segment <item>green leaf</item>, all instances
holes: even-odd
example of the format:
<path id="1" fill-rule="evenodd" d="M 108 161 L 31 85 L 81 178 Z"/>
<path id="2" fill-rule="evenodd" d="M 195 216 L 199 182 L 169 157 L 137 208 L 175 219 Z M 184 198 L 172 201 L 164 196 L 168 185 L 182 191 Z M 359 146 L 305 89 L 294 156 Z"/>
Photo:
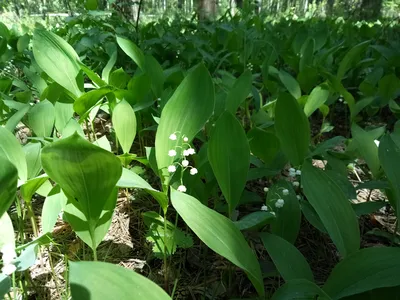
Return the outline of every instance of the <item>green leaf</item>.
<path id="1" fill-rule="evenodd" d="M 40 68 L 59 84 L 65 88 L 78 98 L 82 93 L 76 79 L 80 70 L 80 68 L 77 62 L 79 58 L 74 49 L 65 41 L 60 37 L 43 29 L 35 29 L 33 36 L 33 53 L 36 61 Z"/>
<path id="2" fill-rule="evenodd" d="M 114 127 L 117 138 L 120 143 L 124 153 L 129 153 L 135 137 L 136 133 L 136 126 L 137 126 L 135 113 L 130 104 L 124 100 L 121 100 L 115 107 L 113 111 L 112 119 L 112 123 Z"/>
<path id="3" fill-rule="evenodd" d="M 122 173 L 122 168 L 119 159 L 109 152 L 90 143 L 76 133 L 69 137 L 58 141 L 46 146 L 42 150 L 42 164 L 45 171 L 63 190 L 66 194 L 73 199 L 79 204 L 79 208 L 89 223 L 89 230 L 92 236 L 94 236 L 97 224 L 101 218 L 102 212 L 110 200 L 116 184 Z M 92 240 L 93 243 L 88 245 L 94 250 L 98 241 Z"/>
<path id="4" fill-rule="evenodd" d="M 167 220 L 167 224 L 163 224 L 166 220 L 157 213 L 153 211 L 142 213 L 145 223 L 149 228 L 148 232 L 145 239 L 153 245 L 153 254 L 158 258 L 162 259 L 164 256 L 164 251 L 167 256 L 173 255 L 178 247 L 185 248 L 189 248 L 193 246 L 193 241 L 190 235 L 186 234 L 172 223 Z"/>
<path id="5" fill-rule="evenodd" d="M 278 98 L 275 110 L 275 128 L 276 134 L 280 141 L 281 146 L 284 153 L 289 159 L 294 166 L 301 165 L 308 152 L 308 149 L 310 141 L 310 125 L 306 116 L 297 101 L 291 96 L 283 92 Z"/>
<path id="6" fill-rule="evenodd" d="M 110 73 L 116 62 L 117 58 L 117 52 L 115 49 L 111 55 L 109 60 L 104 68 L 102 72 L 102 79 L 106 82 L 108 83 L 109 81 L 109 77 Z"/>
<path id="7" fill-rule="evenodd" d="M 14 164 L 18 171 L 18 176 L 24 183 L 27 179 L 27 165 L 25 157 L 25 153 L 23 151 L 21 146 L 13 134 L 4 127 L 0 127 L 0 156 L 6 157 L 10 162 Z"/>
<path id="8" fill-rule="evenodd" d="M 249 140 L 249 144 L 251 152 L 265 163 L 266 167 L 273 163 L 277 156 L 280 150 L 280 146 L 278 138 L 272 133 L 263 130 L 258 128 L 253 128 L 248 132 L 247 136 Z"/>
<path id="9" fill-rule="evenodd" d="M 21 195 L 25 202 L 31 202 L 33 196 L 38 189 L 47 181 L 48 177 L 45 173 L 35 178 L 30 179 L 23 184 L 20 189 Z"/>
<path id="10" fill-rule="evenodd" d="M 103 87 L 107 85 L 107 83 L 99 77 L 99 75 L 93 71 L 88 67 L 84 64 L 79 61 L 77 62 L 80 68 L 89 78 L 94 83 L 99 87 Z"/>
<path id="11" fill-rule="evenodd" d="M 387 177 L 391 187 L 390 191 L 393 193 L 393 199 L 391 203 L 394 208 L 396 212 L 396 216 L 400 221 L 400 147 L 395 142 L 391 136 L 387 135 L 382 138 L 379 147 L 379 158 L 383 169 Z"/>
<path id="12" fill-rule="evenodd" d="M 151 195 L 157 200 L 163 210 L 166 212 L 168 205 L 169 200 L 165 194 L 153 188 L 141 177 L 135 173 L 127 169 L 123 168 L 122 174 L 118 182 L 117 181 L 117 186 L 121 188 L 138 188 L 143 189 Z"/>
<path id="13" fill-rule="evenodd" d="M 326 86 L 322 85 L 314 88 L 308 98 L 304 108 L 304 113 L 305 113 L 307 117 L 311 116 L 313 112 L 323 105 L 328 99 L 329 95 L 329 90 Z"/>
<path id="14" fill-rule="evenodd" d="M 56 102 L 54 107 L 55 109 L 55 127 L 57 130 L 61 135 L 63 134 L 63 130 L 69 121 L 73 116 L 74 112 L 73 105 L 72 103 L 66 103 Z"/>
<path id="15" fill-rule="evenodd" d="M 82 116 L 86 113 L 94 106 L 104 97 L 109 93 L 110 93 L 114 90 L 113 89 L 109 87 L 103 87 L 98 89 L 90 91 L 84 94 L 75 101 L 73 105 L 75 112 Z"/>
<path id="16" fill-rule="evenodd" d="M 109 77 L 109 84 L 119 89 L 125 89 L 130 78 L 130 76 L 121 68 L 119 68 L 111 73 Z"/>
<path id="17" fill-rule="evenodd" d="M 22 119 L 29 111 L 31 109 L 31 105 L 27 104 L 22 107 L 9 118 L 6 123 L 5 128 L 7 128 L 9 131 L 13 132 L 15 128 L 16 128 L 18 124 Z"/>
<path id="18" fill-rule="evenodd" d="M 276 214 L 276 218 L 271 224 L 271 232 L 285 239 L 289 242 L 293 244 L 296 240 L 300 229 L 301 215 L 301 211 L 299 201 L 293 188 L 291 183 L 285 180 L 280 180 L 274 185 L 273 185 L 268 193 L 266 202 L 268 206 L 274 210 Z M 278 199 L 284 199 L 284 204 L 282 208 L 276 208 L 275 204 Z M 288 190 L 288 194 L 286 196 L 282 191 L 286 189 Z"/>
<path id="19" fill-rule="evenodd" d="M 145 62 L 145 57 L 142 51 L 132 42 L 127 39 L 117 36 L 116 40 L 118 44 L 125 53 L 139 66 L 139 68 L 145 71 L 146 61 Z"/>
<path id="20" fill-rule="evenodd" d="M 30 143 L 24 146 L 23 145 L 23 150 L 25 153 L 27 165 L 28 174 L 28 178 L 30 179 L 36 177 L 40 172 L 42 168 L 41 163 L 40 157 L 41 149 L 41 144 L 39 143 Z"/>
<path id="21" fill-rule="evenodd" d="M 270 300 L 289 300 L 287 299 L 296 300 L 311 300 L 315 299 L 322 300 L 331 300 L 331 298 L 320 288 L 314 283 L 305 279 L 296 279 L 288 282 L 281 286 L 274 294 Z"/>
<path id="22" fill-rule="evenodd" d="M 295 99 L 299 99 L 301 96 L 301 90 L 299 85 L 295 78 L 294 78 L 288 73 L 284 71 L 279 71 L 279 78 L 288 91 Z"/>
<path id="23" fill-rule="evenodd" d="M 45 200 L 43 206 L 41 216 L 42 232 L 46 233 L 48 232 L 52 232 L 58 218 L 59 214 L 65 206 L 67 202 L 67 198 L 63 192 L 57 184 L 51 191 Z"/>
<path id="24" fill-rule="evenodd" d="M 16 196 L 17 187 L 18 179 L 18 172 L 16 168 L 9 160 L 4 157 L 0 155 L 0 187 L 1 185 L 0 194 L 0 217 L 7 211 L 14 200 Z"/>
<path id="25" fill-rule="evenodd" d="M 15 239 L 14 230 L 11 219 L 10 218 L 6 211 L 0 218 L 0 249 L 4 247 L 3 246 L 7 245 L 11 245 L 15 246 Z"/>
<path id="26" fill-rule="evenodd" d="M 299 71 L 301 72 L 307 69 L 305 68 L 307 67 L 311 67 L 313 63 L 313 57 L 315 44 L 315 40 L 312 38 L 308 38 L 304 43 L 302 46 L 300 53 Z"/>
<path id="27" fill-rule="evenodd" d="M 327 234 L 327 232 L 320 218 L 313 207 L 312 206 L 309 202 L 304 200 L 300 200 L 300 203 L 303 214 L 309 223 L 321 232 Z"/>
<path id="28" fill-rule="evenodd" d="M 344 259 L 335 266 L 327 280 L 323 288 L 326 293 L 330 295 L 333 299 L 340 299 L 347 296 L 353 295 L 378 288 L 400 286 L 400 278 L 397 273 L 400 267 L 400 249 L 389 247 L 373 247 L 360 250 L 352 254 Z"/>
<path id="29" fill-rule="evenodd" d="M 0 299 L 4 299 L 5 295 L 10 291 L 12 284 L 11 279 L 9 276 L 5 275 L 2 273 L 0 273 Z"/>
<path id="30" fill-rule="evenodd" d="M 214 107 L 214 87 L 210 75 L 204 65 L 200 64 L 191 71 L 178 87 L 167 103 L 162 111 L 159 125 L 157 130 L 155 143 L 157 163 L 160 170 L 164 171 L 163 175 L 167 177 L 170 176 L 166 172 L 166 168 L 174 161 L 173 157 L 168 156 L 168 151 L 182 145 L 182 135 L 187 136 L 189 143 L 203 127 L 212 114 Z M 178 140 L 173 141 L 168 138 L 173 133 L 179 134 Z M 180 153 L 179 148 L 177 148 L 178 156 Z"/>
<path id="31" fill-rule="evenodd" d="M 365 41 L 355 46 L 346 53 L 346 54 L 340 63 L 339 66 L 338 70 L 337 75 L 338 80 L 341 81 L 346 73 L 350 69 L 354 66 L 360 61 L 361 57 L 361 55 L 371 42 L 372 41 Z"/>
<path id="32" fill-rule="evenodd" d="M 333 179 L 332 179 L 322 170 L 313 167 L 311 163 L 308 162 L 303 165 L 302 172 L 302 183 L 304 193 L 311 204 L 319 216 L 322 222 L 342 257 L 345 257 L 359 249 L 360 245 L 360 235 L 358 221 L 349 201 L 347 199 L 343 192 Z"/>
<path id="33" fill-rule="evenodd" d="M 235 209 L 239 202 L 247 180 L 247 175 L 250 163 L 250 150 L 245 132 L 238 120 L 230 112 L 225 111 L 216 122 L 214 130 L 212 131 L 208 146 L 208 157 L 209 161 L 222 192 L 229 206 L 229 214 Z"/>
<path id="34" fill-rule="evenodd" d="M 265 296 L 264 287 L 260 267 L 256 257 L 240 231 L 231 220 L 202 204 L 196 199 L 186 194 L 177 191 L 171 187 L 171 198 L 172 204 L 184 221 L 205 244 L 214 251 L 245 271 L 260 296 Z"/>
<path id="35" fill-rule="evenodd" d="M 378 153 L 378 148 L 373 139 L 370 135 L 355 123 L 353 123 L 351 129 L 352 135 L 358 151 L 365 160 L 372 173 L 375 178 L 379 176 L 380 164 Z"/>
<path id="36" fill-rule="evenodd" d="M 226 100 L 226 110 L 232 113 L 233 114 L 235 114 L 240 105 L 246 98 L 250 93 L 251 92 L 252 76 L 251 72 L 247 69 L 235 82 L 228 94 Z"/>
<path id="37" fill-rule="evenodd" d="M 245 216 L 239 220 L 234 222 L 234 223 L 238 229 L 242 231 L 245 230 L 255 230 L 260 228 L 264 226 L 276 217 L 272 214 L 273 213 L 262 211 L 256 211 Z"/>
<path id="38" fill-rule="evenodd" d="M 96 10 L 98 5 L 98 0 L 85 0 L 85 8 L 88 10 Z"/>
<path id="39" fill-rule="evenodd" d="M 155 283 L 141 275 L 135 272 L 113 264 L 102 262 L 71 262 L 70 260 L 69 265 L 70 269 L 69 278 L 71 289 L 72 299 L 119 299 L 123 300 L 132 299 L 171 300 L 171 298 Z"/>
<path id="40" fill-rule="evenodd" d="M 295 279 L 305 279 L 312 282 L 314 281 L 314 277 L 310 267 L 306 260 L 299 250 L 294 246 L 290 243 L 284 239 L 278 236 L 272 234 L 266 233 L 261 233 L 261 239 L 269 255 L 273 261 L 279 272 L 283 278 L 286 282 Z"/>
<path id="41" fill-rule="evenodd" d="M 357 216 L 368 215 L 373 213 L 386 206 L 387 204 L 387 202 L 383 201 L 372 201 L 368 202 L 364 202 L 351 204 Z"/>
<path id="42" fill-rule="evenodd" d="M 156 59 L 152 56 L 150 55 L 146 55 L 145 58 L 145 71 L 149 76 L 151 79 L 151 87 L 156 98 L 157 97 L 161 97 L 163 93 L 164 77 L 163 69 Z"/>
<path id="43" fill-rule="evenodd" d="M 53 104 L 47 100 L 43 100 L 45 101 L 40 102 L 32 107 L 29 112 L 28 115 L 29 126 L 38 137 L 50 137 L 52 133 L 54 125 L 55 117 L 55 110 Z"/>
<path id="44" fill-rule="evenodd" d="M 78 122 L 73 118 L 71 118 L 66 125 L 62 131 L 63 133 L 62 138 L 66 138 L 72 135 L 76 132 L 77 133 L 82 137 L 85 138 L 85 135 L 82 128 Z"/>

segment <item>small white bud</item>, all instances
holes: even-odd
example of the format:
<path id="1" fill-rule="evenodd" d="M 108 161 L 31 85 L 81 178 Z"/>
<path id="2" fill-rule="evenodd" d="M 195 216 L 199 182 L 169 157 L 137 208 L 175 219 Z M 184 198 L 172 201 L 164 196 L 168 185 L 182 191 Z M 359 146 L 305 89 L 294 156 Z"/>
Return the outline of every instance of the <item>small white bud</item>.
<path id="1" fill-rule="evenodd" d="M 282 208 L 284 205 L 284 200 L 282 199 L 278 199 L 275 203 L 275 207 L 278 208 Z"/>
<path id="2" fill-rule="evenodd" d="M 170 165 L 168 168 L 168 172 L 172 173 L 176 171 L 176 167 L 174 165 Z"/>
<path id="3" fill-rule="evenodd" d="M 157 101 L 161 101 L 161 98 L 157 98 Z"/>
<path id="4" fill-rule="evenodd" d="M 301 176 L 301 170 L 296 170 L 296 175 Z"/>
<path id="5" fill-rule="evenodd" d="M 293 168 L 291 168 L 290 167 L 289 172 L 293 173 L 297 171 Z"/>
<path id="6" fill-rule="evenodd" d="M 275 212 L 269 212 L 274 216 L 276 216 Z"/>
<path id="7" fill-rule="evenodd" d="M 262 205 L 261 210 L 262 211 L 268 211 L 268 207 L 266 205 Z"/>
<path id="8" fill-rule="evenodd" d="M 176 140 L 177 138 L 176 134 L 174 133 L 170 135 L 169 138 L 171 140 Z"/>
<path id="9" fill-rule="evenodd" d="M 191 168 L 193 169 L 190 169 L 190 174 L 193 175 L 197 174 L 198 172 L 199 171 L 195 168 Z"/>
<path id="10" fill-rule="evenodd" d="M 186 137 L 183 137 L 184 142 L 188 142 L 188 137 L 184 136 Z"/>
<path id="11" fill-rule="evenodd" d="M 269 189 L 268 187 L 264 187 L 263 191 L 264 189 L 264 193 L 265 191 L 266 193 L 270 190 Z"/>
<path id="12" fill-rule="evenodd" d="M 188 151 L 189 150 L 184 150 L 183 153 L 184 156 L 189 156 L 190 155 Z"/>
<path id="13" fill-rule="evenodd" d="M 283 195 L 285 196 L 289 194 L 289 190 L 287 189 L 283 189 L 282 192 Z"/>
<path id="14" fill-rule="evenodd" d="M 301 196 L 299 195 L 296 196 L 298 200 L 301 200 Z"/>
<path id="15" fill-rule="evenodd" d="M 187 167 L 189 165 L 189 161 L 185 159 L 185 160 L 182 161 L 182 165 L 183 167 Z"/>
<path id="16" fill-rule="evenodd" d="M 299 182 L 297 181 L 295 181 L 292 183 L 294 187 L 299 187 Z"/>
<path id="17" fill-rule="evenodd" d="M 180 185 L 177 190 L 181 192 L 186 192 L 187 190 L 185 186 L 184 185 Z"/>
<path id="18" fill-rule="evenodd" d="M 190 148 L 186 151 L 188 151 L 189 155 L 192 155 L 196 153 L 194 149 L 192 148 Z"/>
<path id="19" fill-rule="evenodd" d="M 169 150 L 168 154 L 171 158 L 172 157 L 176 156 L 177 152 L 176 151 L 172 149 L 173 150 Z"/>

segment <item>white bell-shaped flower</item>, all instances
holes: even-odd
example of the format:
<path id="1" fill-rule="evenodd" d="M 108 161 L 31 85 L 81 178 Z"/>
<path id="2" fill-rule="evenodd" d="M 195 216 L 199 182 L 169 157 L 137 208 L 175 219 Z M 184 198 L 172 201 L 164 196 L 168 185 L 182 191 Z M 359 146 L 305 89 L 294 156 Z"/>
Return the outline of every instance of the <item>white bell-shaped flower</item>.
<path id="1" fill-rule="evenodd" d="M 168 168 L 168 172 L 172 173 L 176 171 L 176 167 L 174 165 L 170 165 Z"/>
<path id="2" fill-rule="evenodd" d="M 283 189 L 282 192 L 283 195 L 285 196 L 289 194 L 289 190 L 287 189 Z"/>
<path id="3" fill-rule="evenodd" d="M 190 174 L 193 175 L 197 174 L 198 172 L 199 171 L 195 168 L 191 168 L 193 169 L 190 169 Z"/>
<path id="4" fill-rule="evenodd" d="M 177 152 L 176 151 L 172 149 L 173 150 L 169 150 L 168 155 L 171 157 L 173 157 L 177 155 Z"/>
<path id="5" fill-rule="evenodd" d="M 177 137 L 175 133 L 174 133 L 170 135 L 169 138 L 171 140 L 175 140 L 173 141 L 177 140 Z"/>
<path id="6" fill-rule="evenodd" d="M 282 208 L 284 205 L 284 200 L 282 199 L 278 199 L 275 203 L 275 207 L 278 208 Z"/>
<path id="7" fill-rule="evenodd" d="M 187 167 L 189 165 L 189 161 L 185 159 L 186 160 L 183 160 L 181 164 L 182 164 L 183 167 Z"/>
<path id="8" fill-rule="evenodd" d="M 187 189 L 184 185 L 180 185 L 177 190 L 181 192 L 186 192 L 187 190 Z"/>
<path id="9" fill-rule="evenodd" d="M 262 205 L 261 210 L 262 211 L 268 211 L 268 206 L 264 205 Z"/>

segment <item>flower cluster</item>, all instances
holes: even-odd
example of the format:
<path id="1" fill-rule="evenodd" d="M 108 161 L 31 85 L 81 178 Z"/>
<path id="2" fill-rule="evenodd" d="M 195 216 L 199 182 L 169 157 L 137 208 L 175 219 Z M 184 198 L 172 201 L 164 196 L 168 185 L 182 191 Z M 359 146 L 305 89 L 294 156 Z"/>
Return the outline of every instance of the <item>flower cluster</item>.
<path id="1" fill-rule="evenodd" d="M 292 177 L 301 176 L 301 170 L 297 170 L 293 168 L 290 168 L 289 171 L 289 176 Z"/>
<path id="2" fill-rule="evenodd" d="M 2 272 L 5 275 L 9 275 L 13 274 L 16 270 L 16 266 L 14 265 L 14 261 L 17 256 L 16 252 L 15 251 L 15 246 L 11 244 L 5 244 L 0 251 L 2 254 L 3 265 Z"/>
<path id="3" fill-rule="evenodd" d="M 177 171 L 177 166 L 182 166 L 182 174 L 186 169 L 190 169 L 189 171 L 191 175 L 195 175 L 199 172 L 195 167 L 191 166 L 189 161 L 187 158 L 192 155 L 196 153 L 195 149 L 191 147 L 189 143 L 189 139 L 186 135 L 182 135 L 178 132 L 173 132 L 175 133 L 170 134 L 169 139 L 173 141 L 177 141 L 179 136 L 182 140 L 182 146 L 176 146 L 175 148 L 168 151 L 168 155 L 171 157 L 177 157 L 179 153 L 174 149 L 180 148 L 181 150 L 181 154 L 178 160 L 169 166 L 168 167 L 168 172 L 173 173 Z M 177 190 L 181 192 L 186 192 L 187 190 L 186 186 L 182 182 L 182 175 L 181 178 L 181 184 Z M 180 158 L 182 160 L 179 162 Z"/>

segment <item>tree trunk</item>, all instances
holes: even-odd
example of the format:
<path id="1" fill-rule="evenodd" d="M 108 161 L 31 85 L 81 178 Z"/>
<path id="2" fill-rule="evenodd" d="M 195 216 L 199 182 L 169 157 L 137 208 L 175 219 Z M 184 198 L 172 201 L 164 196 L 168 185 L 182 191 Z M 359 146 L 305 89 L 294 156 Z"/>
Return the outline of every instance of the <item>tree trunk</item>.
<path id="1" fill-rule="evenodd" d="M 365 19 L 377 19 L 380 17 L 383 4 L 383 0 L 362 0 L 362 2 L 360 8 L 360 16 Z"/>
<path id="2" fill-rule="evenodd" d="M 214 19 L 216 14 L 216 4 L 215 0 L 199 0 L 198 7 L 198 14 L 199 20 Z"/>

